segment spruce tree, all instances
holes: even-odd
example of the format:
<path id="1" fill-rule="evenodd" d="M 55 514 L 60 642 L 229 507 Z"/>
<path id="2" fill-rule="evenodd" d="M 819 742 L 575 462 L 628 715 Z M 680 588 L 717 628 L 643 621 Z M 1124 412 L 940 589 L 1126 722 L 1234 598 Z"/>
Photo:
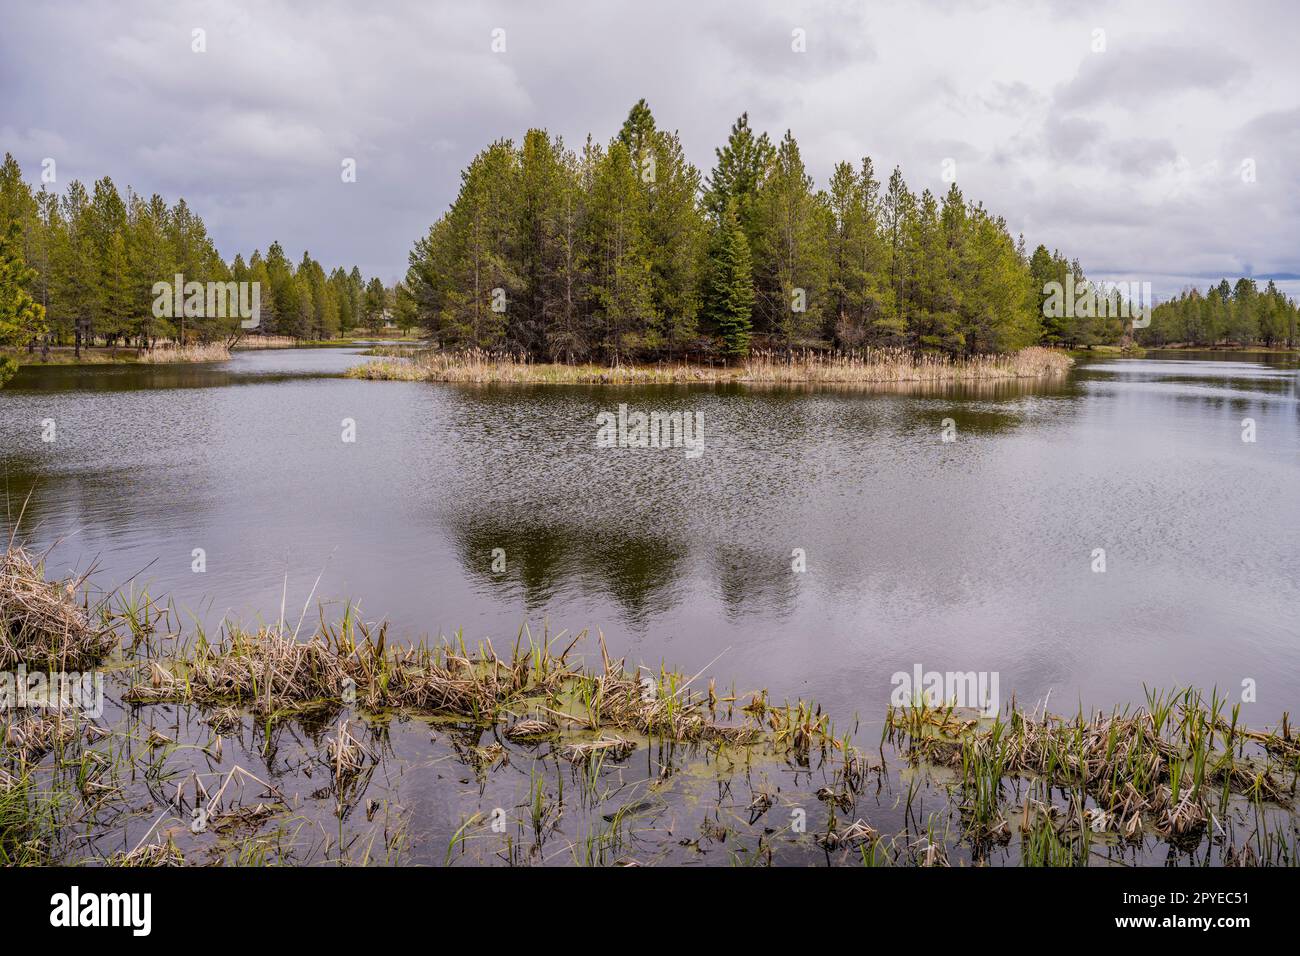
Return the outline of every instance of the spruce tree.
<path id="1" fill-rule="evenodd" d="M 751 332 L 754 295 L 751 258 L 748 243 L 733 201 L 723 209 L 721 220 L 715 228 L 710 246 L 708 282 L 706 292 L 706 316 L 722 340 L 724 354 L 733 357 L 744 356 L 748 351 Z"/>

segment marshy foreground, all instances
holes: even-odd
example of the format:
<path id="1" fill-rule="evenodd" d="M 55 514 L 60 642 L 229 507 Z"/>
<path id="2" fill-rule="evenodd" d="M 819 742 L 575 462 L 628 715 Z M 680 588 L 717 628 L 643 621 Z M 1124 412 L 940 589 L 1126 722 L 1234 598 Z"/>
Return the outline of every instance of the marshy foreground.
<path id="1" fill-rule="evenodd" d="M 693 675 L 611 659 L 601 636 L 521 633 L 506 646 L 453 639 L 405 644 L 347 610 L 336 622 L 286 619 L 251 630 L 227 623 L 217 635 L 182 627 L 178 611 L 136 591 L 96 595 L 85 580 L 48 582 L 39 559 L 12 545 L 0 564 L 0 670 L 25 677 L 53 672 L 103 675 L 103 706 L 15 706 L 16 677 L 5 682 L 0 739 L 0 861 L 9 864 L 652 864 L 1049 865 L 1134 864 L 1289 865 L 1296 862 L 1298 823 L 1294 808 L 1300 745 L 1287 718 L 1271 732 L 1242 727 L 1237 708 L 1214 693 L 1151 691 L 1141 707 L 1059 716 L 1012 702 L 993 718 L 924 703 L 889 710 L 882 720 L 836 722 L 814 704 L 721 687 L 704 671 Z"/>

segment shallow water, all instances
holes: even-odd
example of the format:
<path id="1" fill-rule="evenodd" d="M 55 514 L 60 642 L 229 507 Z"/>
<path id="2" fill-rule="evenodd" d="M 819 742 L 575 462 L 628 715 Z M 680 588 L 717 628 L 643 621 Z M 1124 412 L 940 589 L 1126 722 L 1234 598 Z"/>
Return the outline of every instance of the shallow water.
<path id="1" fill-rule="evenodd" d="M 363 359 L 352 349 L 241 352 L 225 365 L 25 368 L 0 394 L 0 463 L 12 517 L 31 490 L 22 529 L 34 545 L 52 544 L 50 574 L 97 567 L 95 580 L 106 588 L 132 579 L 213 623 L 223 615 L 276 620 L 287 584 L 287 617 L 296 620 L 313 589 L 331 615 L 348 599 L 401 635 L 513 636 L 521 626 L 602 630 L 614 651 L 651 666 L 663 661 L 692 673 L 706 666 L 726 685 L 816 699 L 836 715 L 880 716 L 897 671 L 996 671 L 1003 697 L 1105 706 L 1142 699 L 1142 685 L 1240 688 L 1244 679 L 1258 681 L 1258 702 L 1245 704 L 1245 720 L 1263 724 L 1300 702 L 1300 495 L 1300 429 L 1293 363 L 1279 357 L 1208 355 L 1086 361 L 1063 381 L 921 391 L 746 389 L 742 387 L 491 387 L 346 380 L 340 372 Z M 705 452 L 693 460 L 680 449 L 597 448 L 595 418 L 625 402 L 631 409 L 701 412 Z M 345 418 L 356 421 L 356 443 L 341 441 Z M 794 548 L 805 549 L 807 571 L 792 571 Z M 1242 442 L 1244 418 L 1255 420 L 1255 442 Z M 193 572 L 193 549 L 205 550 L 206 571 Z M 954 420 L 956 441 L 942 441 L 943 419 Z M 1093 571 L 1096 548 L 1105 549 L 1106 572 Z M 55 441 L 42 442 L 43 421 L 55 422 Z M 505 571 L 493 571 L 496 548 L 505 550 Z"/>

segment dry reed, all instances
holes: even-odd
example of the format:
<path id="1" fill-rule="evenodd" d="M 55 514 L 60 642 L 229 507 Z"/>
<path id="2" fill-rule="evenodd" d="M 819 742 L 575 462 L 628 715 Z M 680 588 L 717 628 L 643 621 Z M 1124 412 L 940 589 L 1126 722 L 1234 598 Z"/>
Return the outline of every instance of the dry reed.
<path id="1" fill-rule="evenodd" d="M 1033 347 L 1009 354 L 956 357 L 897 349 L 869 349 L 834 353 L 803 351 L 787 354 L 760 352 L 735 365 L 666 364 L 652 365 L 614 365 L 539 363 L 526 357 L 475 350 L 459 352 L 418 351 L 405 358 L 395 349 L 389 356 L 348 369 L 347 377 L 372 380 L 433 381 L 460 383 L 579 384 L 693 384 L 697 383 L 816 384 L 927 383 L 1035 378 L 1064 374 L 1073 360 L 1062 350 Z"/>
<path id="2" fill-rule="evenodd" d="M 115 638 L 110 630 L 93 626 L 86 611 L 77 601 L 78 581 L 48 582 L 39 563 L 35 562 L 22 547 L 10 546 L 0 559 L 0 668 L 9 668 L 20 664 L 69 669 L 100 659 L 114 644 Z"/>
<path id="3" fill-rule="evenodd" d="M 162 346 L 141 352 L 136 361 L 145 364 L 191 363 L 225 361 L 231 357 L 229 348 L 223 343 L 215 342 L 204 344 L 194 344 L 182 346 Z"/>

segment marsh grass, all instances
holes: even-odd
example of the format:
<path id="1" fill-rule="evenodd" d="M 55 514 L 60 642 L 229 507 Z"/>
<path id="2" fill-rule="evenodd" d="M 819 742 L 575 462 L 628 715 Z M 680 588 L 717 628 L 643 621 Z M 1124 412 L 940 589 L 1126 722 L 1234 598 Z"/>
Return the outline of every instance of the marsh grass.
<path id="1" fill-rule="evenodd" d="M 662 667 L 650 694 L 639 675 L 609 655 L 602 636 L 598 636 L 599 667 L 587 667 L 569 655 L 587 633 L 534 636 L 524 628 L 506 656 L 498 653 L 489 640 L 470 650 L 461 635 L 434 643 L 390 644 L 384 626 L 375 628 L 347 615 L 337 627 L 325 624 L 305 640 L 277 626 L 248 630 L 231 626 L 213 643 L 200 633 L 187 646 L 175 648 L 165 660 L 151 658 L 137 665 L 123 699 L 130 703 L 193 703 L 217 708 L 240 704 L 267 721 L 319 711 L 338 712 L 349 695 L 370 711 L 387 709 L 457 718 L 489 727 L 502 722 L 507 739 L 540 741 L 557 735 L 560 723 L 602 733 L 620 730 L 675 742 L 722 741 L 732 743 L 754 742 L 771 733 L 777 744 L 805 757 L 814 746 L 824 746 L 829 721 L 803 703 L 774 710 L 756 701 L 740 724 L 724 724 L 709 716 L 707 696 L 690 688 L 695 678 Z M 561 752 L 573 762 L 626 751 L 629 742 L 615 735 L 569 745 Z M 494 753 L 481 748 L 475 762 L 493 764 Z M 531 710 L 545 718 L 514 719 L 514 714 Z"/>
<path id="2" fill-rule="evenodd" d="M 371 351 L 384 357 L 349 369 L 346 376 L 357 379 L 475 383 L 564 384 L 618 384 L 622 385 L 728 383 L 784 385 L 789 384 L 815 384 L 930 383 L 1032 378 L 1064 374 L 1073 360 L 1062 350 L 1032 347 L 1011 354 L 958 357 L 896 349 L 869 349 L 831 353 L 806 350 L 790 353 L 757 352 L 737 364 L 662 363 L 653 365 L 540 363 L 523 356 L 474 350 L 451 352 L 384 347 Z"/>
<path id="3" fill-rule="evenodd" d="M 110 723 L 64 712 L 0 713 L 0 862 L 138 865 L 404 862 L 414 840 L 409 810 L 374 788 L 404 774 L 389 740 L 390 724 L 413 721 L 428 726 L 472 808 L 446 845 L 446 861 L 612 865 L 725 857 L 736 865 L 811 860 L 879 866 L 939 866 L 1001 861 L 1037 865 L 1080 865 L 1124 853 L 1146 860 L 1161 847 L 1230 865 L 1283 865 L 1297 862 L 1296 774 L 1300 748 L 1288 716 L 1276 730 L 1251 731 L 1217 692 L 1148 691 L 1145 706 L 1062 716 L 1011 706 L 994 718 L 922 701 L 886 713 L 877 754 L 867 755 L 814 701 L 771 702 L 767 693 L 720 696 L 715 682 L 666 667 L 632 667 L 610 655 L 602 635 L 519 631 L 512 645 L 468 644 L 462 634 L 411 644 L 390 640 L 386 626 L 365 623 L 350 605 L 338 620 L 244 628 L 226 623 L 212 636 L 139 588 L 93 602 L 74 587 L 44 580 L 60 609 L 33 617 L 39 624 L 74 611 L 77 623 L 119 641 L 105 666 L 126 704 Z M 40 563 L 24 556 L 10 596 L 8 606 L 27 608 Z M 493 805 L 508 808 L 509 829 L 491 827 Z M 268 769 L 245 769 L 241 757 L 260 759 Z"/>
<path id="4" fill-rule="evenodd" d="M 47 582 L 40 558 L 33 558 L 23 547 L 11 545 L 0 558 L 0 670 L 22 665 L 73 670 L 101 659 L 117 641 L 112 631 L 93 622 L 86 606 L 78 602 L 84 578 L 60 582 Z"/>
<path id="5" fill-rule="evenodd" d="M 220 341 L 212 343 L 162 346 L 140 352 L 135 360 L 142 364 L 192 363 L 224 361 L 231 359 L 230 347 Z"/>
<path id="6" fill-rule="evenodd" d="M 1023 852 L 1032 860 L 1054 862 L 1086 854 L 1090 833 L 1110 833 L 1125 840 L 1141 840 L 1147 830 L 1178 846 L 1193 846 L 1226 815 L 1229 800 L 1234 796 L 1289 809 L 1296 785 L 1295 743 L 1287 717 L 1279 731 L 1257 732 L 1241 729 L 1235 707 L 1229 720 L 1224 713 L 1225 701 L 1213 690 L 1208 698 L 1191 688 L 1169 692 L 1148 691 L 1147 707 L 1061 717 L 1011 708 L 1005 720 L 954 722 L 950 711 L 926 706 L 889 710 L 885 735 L 901 744 L 910 758 L 960 770 L 960 808 L 972 839 L 1007 838 L 1007 822 L 1002 781 L 1017 778 L 1040 781 L 1073 793 L 1071 819 L 1076 836 L 1066 841 L 1059 826 L 1054 836 L 1044 831 L 1039 818 L 1044 802 L 1022 807 Z M 1084 809 L 1087 799 L 1096 803 L 1094 809 Z"/>

